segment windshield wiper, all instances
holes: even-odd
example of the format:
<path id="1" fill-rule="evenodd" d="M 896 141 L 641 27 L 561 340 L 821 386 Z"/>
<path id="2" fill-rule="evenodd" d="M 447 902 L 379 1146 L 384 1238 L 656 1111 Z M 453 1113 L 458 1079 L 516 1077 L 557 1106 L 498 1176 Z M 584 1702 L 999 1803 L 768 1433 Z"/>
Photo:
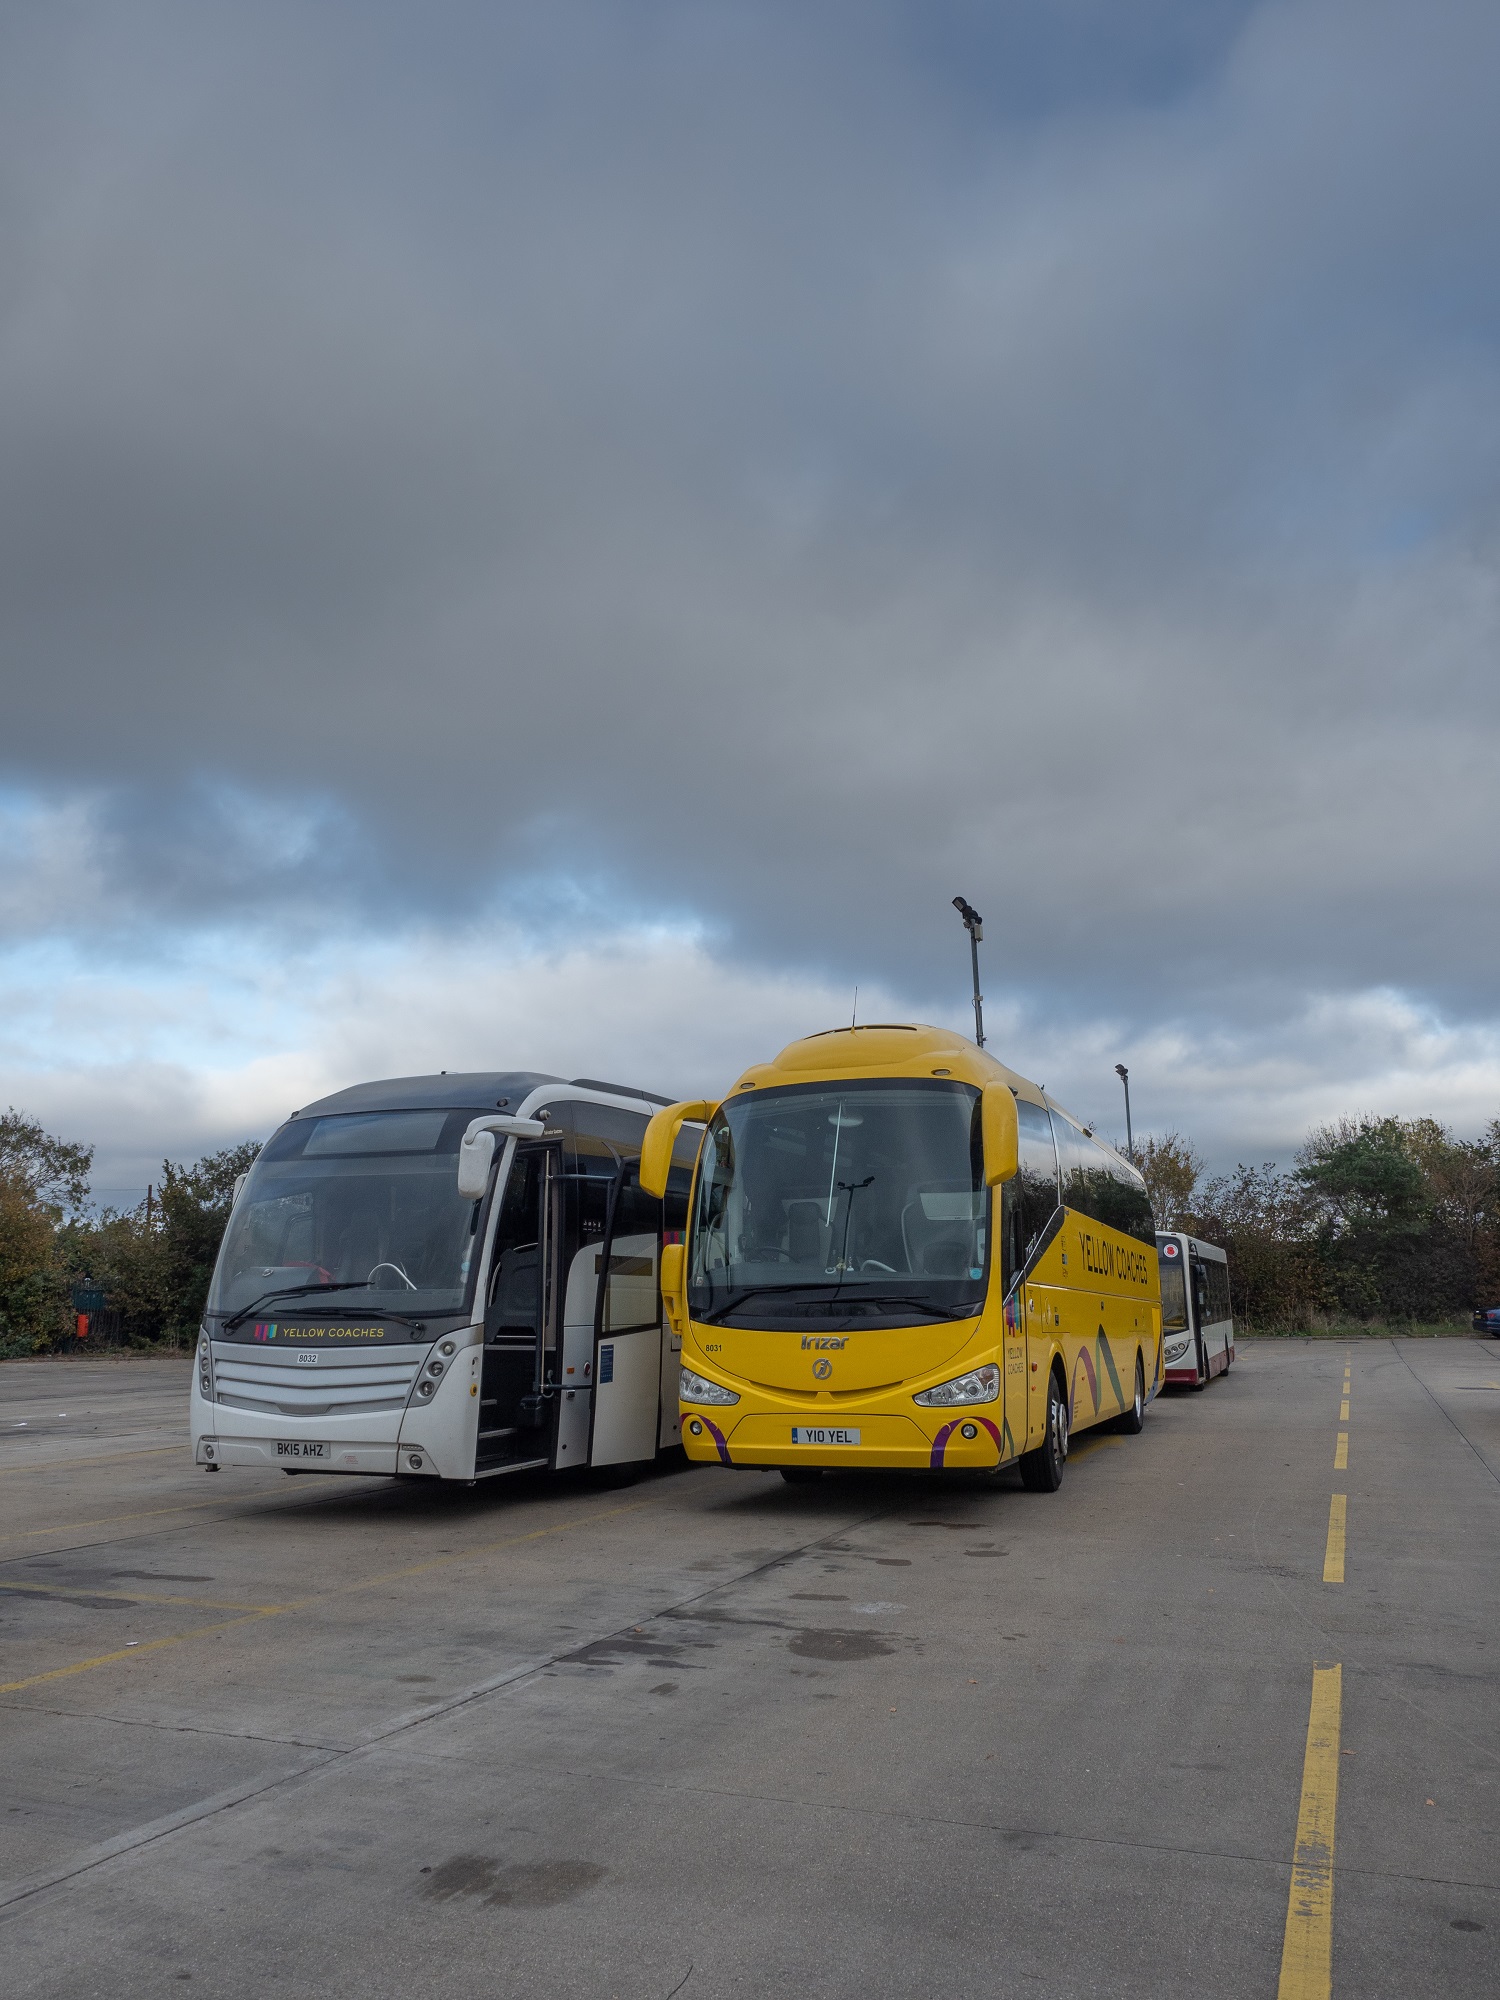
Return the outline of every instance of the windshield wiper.
<path id="1" fill-rule="evenodd" d="M 693 1315 L 701 1324 L 715 1324 L 726 1314 L 733 1311 L 753 1297 L 768 1293 L 784 1297 L 822 1291 L 824 1287 L 808 1284 L 787 1286 L 781 1285 L 763 1284 L 741 1288 L 733 1293 L 721 1304 L 706 1312 Z"/>
<path id="2" fill-rule="evenodd" d="M 377 1318 L 383 1321 L 393 1321 L 403 1324 L 416 1331 L 422 1331 L 426 1328 L 427 1321 L 387 1308 L 377 1307 L 362 1309 L 341 1306 L 326 1309 L 319 1317 L 334 1319 L 367 1319 Z"/>
<path id="3" fill-rule="evenodd" d="M 841 1309 L 869 1306 L 879 1310 L 902 1307 L 922 1311 L 935 1320 L 955 1320 L 977 1316 L 983 1309 L 983 1301 L 960 1301 L 951 1309 L 945 1305 L 937 1305 L 929 1300 L 903 1295 L 861 1293 L 852 1295 L 845 1293 L 831 1303 Z"/>
<path id="4" fill-rule="evenodd" d="M 358 1281 L 330 1281 L 310 1283 L 273 1289 L 259 1296 L 226 1320 L 223 1329 L 227 1333 L 263 1305 L 273 1300 L 346 1289 L 368 1288 L 368 1280 Z"/>

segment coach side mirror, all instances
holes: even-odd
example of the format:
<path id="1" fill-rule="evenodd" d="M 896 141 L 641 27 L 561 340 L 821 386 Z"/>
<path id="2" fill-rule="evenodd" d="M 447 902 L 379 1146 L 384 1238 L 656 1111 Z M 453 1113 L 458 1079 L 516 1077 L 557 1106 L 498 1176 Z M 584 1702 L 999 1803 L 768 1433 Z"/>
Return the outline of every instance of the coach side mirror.
<path id="1" fill-rule="evenodd" d="M 460 1144 L 457 1169 L 458 1192 L 462 1198 L 471 1201 L 482 1200 L 487 1190 L 497 1135 L 524 1137 L 541 1137 L 546 1129 L 541 1121 L 513 1116 L 487 1116 L 471 1121 Z"/>
<path id="2" fill-rule="evenodd" d="M 656 1112 L 649 1122 L 643 1143 L 639 1171 L 639 1183 L 643 1190 L 659 1199 L 665 1196 L 677 1135 L 684 1122 L 706 1123 L 717 1107 L 714 1103 L 699 1100 L 679 1102 Z"/>
<path id="3" fill-rule="evenodd" d="M 248 1172 L 242 1172 L 236 1176 L 233 1185 L 231 1200 L 231 1210 L 236 1205 L 248 1176 Z"/>
<path id="4" fill-rule="evenodd" d="M 1007 1083 L 993 1081 L 985 1085 L 982 1092 L 981 1113 L 985 1185 L 994 1186 L 1010 1179 L 1017 1173 L 1019 1161 L 1019 1136 L 1015 1097 Z"/>
<path id="5" fill-rule="evenodd" d="M 460 1146 L 457 1174 L 458 1190 L 460 1196 L 469 1201 L 481 1201 L 486 1191 L 494 1153 L 495 1137 L 493 1131 L 484 1130 L 466 1135 Z"/>
<path id="6" fill-rule="evenodd" d="M 660 1288 L 670 1330 L 680 1338 L 684 1330 L 685 1306 L 684 1292 L 685 1248 L 680 1242 L 662 1245 L 660 1256 Z"/>

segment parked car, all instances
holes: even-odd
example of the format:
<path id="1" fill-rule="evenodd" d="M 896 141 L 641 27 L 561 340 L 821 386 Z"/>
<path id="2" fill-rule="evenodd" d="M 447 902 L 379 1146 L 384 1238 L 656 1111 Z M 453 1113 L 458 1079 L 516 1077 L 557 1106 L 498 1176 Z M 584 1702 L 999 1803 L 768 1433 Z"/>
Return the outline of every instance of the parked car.
<path id="1" fill-rule="evenodd" d="M 1488 1334 L 1496 1338 L 1500 1338 L 1500 1305 L 1478 1310 L 1473 1315 L 1472 1325 L 1475 1331 Z"/>

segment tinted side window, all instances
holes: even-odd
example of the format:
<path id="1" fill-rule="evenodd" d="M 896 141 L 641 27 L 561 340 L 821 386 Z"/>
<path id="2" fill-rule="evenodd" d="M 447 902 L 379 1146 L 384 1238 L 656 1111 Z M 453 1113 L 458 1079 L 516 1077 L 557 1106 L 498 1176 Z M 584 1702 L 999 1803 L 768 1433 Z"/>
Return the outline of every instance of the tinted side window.
<path id="1" fill-rule="evenodd" d="M 1231 1318 L 1231 1306 L 1227 1267 L 1215 1261 L 1195 1259 L 1193 1265 L 1195 1296 L 1200 1324 L 1212 1324 Z"/>
<path id="2" fill-rule="evenodd" d="M 575 1102 L 565 1102 L 549 1107 L 549 1122 L 565 1133 L 566 1173 L 597 1174 L 611 1179 L 620 1159 L 638 1159 L 648 1122 L 644 1116 L 613 1107 Z"/>
<path id="3" fill-rule="evenodd" d="M 1057 1160 L 1050 1121 L 1045 1108 L 1018 1099 L 1019 1169 L 1016 1182 L 1019 1213 L 1019 1257 L 1023 1263 L 1045 1228 L 1058 1204 Z"/>
<path id="4" fill-rule="evenodd" d="M 1053 1109 L 1051 1119 L 1057 1145 L 1062 1201 L 1067 1208 L 1086 1217 L 1099 1219 L 1096 1185 L 1101 1158 L 1081 1130 L 1062 1114 Z"/>
<path id="5" fill-rule="evenodd" d="M 1155 1244 L 1154 1216 L 1143 1181 L 1122 1161 L 1101 1153 L 1101 1164 L 1107 1170 L 1108 1178 L 1096 1181 L 1097 1217 L 1103 1222 L 1142 1241 Z"/>
<path id="6" fill-rule="evenodd" d="M 600 1282 L 598 1323 L 601 1332 L 618 1333 L 659 1323 L 658 1260 L 663 1203 L 640 1188 L 629 1169 L 614 1188 L 609 1238 L 595 1258 L 595 1269 Z"/>

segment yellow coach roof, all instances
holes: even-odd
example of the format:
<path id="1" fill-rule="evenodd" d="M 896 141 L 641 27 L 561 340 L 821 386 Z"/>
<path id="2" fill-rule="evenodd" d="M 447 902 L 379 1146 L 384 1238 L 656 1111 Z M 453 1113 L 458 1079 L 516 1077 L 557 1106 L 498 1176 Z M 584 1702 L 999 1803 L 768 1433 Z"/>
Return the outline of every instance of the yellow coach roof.
<path id="1" fill-rule="evenodd" d="M 788 1044 L 770 1063 L 752 1066 L 744 1072 L 730 1093 L 791 1083 L 857 1078 L 875 1071 L 894 1076 L 948 1076 L 980 1087 L 993 1080 L 1006 1081 L 1019 1096 L 1040 1104 L 1044 1099 L 1039 1087 L 953 1031 L 920 1024 L 876 1024 L 825 1031 Z"/>

